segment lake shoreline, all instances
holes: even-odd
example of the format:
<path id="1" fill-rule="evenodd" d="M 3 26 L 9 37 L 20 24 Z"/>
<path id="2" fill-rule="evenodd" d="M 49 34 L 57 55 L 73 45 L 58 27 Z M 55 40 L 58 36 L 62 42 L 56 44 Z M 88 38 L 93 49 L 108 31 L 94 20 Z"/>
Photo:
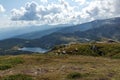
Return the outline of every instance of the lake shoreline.
<path id="1" fill-rule="evenodd" d="M 45 53 L 49 51 L 49 50 L 37 47 L 25 47 L 17 49 L 20 51 L 25 51 L 34 52 L 41 53 Z"/>

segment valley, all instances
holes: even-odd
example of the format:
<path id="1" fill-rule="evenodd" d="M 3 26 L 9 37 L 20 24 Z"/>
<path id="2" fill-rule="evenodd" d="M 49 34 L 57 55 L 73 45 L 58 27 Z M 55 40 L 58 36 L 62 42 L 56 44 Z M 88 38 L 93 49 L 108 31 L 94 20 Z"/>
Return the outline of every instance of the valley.
<path id="1" fill-rule="evenodd" d="M 54 28 L 41 31 L 41 30 L 39 31 L 28 33 L 21 35 L 17 36 L 2 40 L 0 40 L 0 48 L 3 49 L 8 49 L 12 48 L 16 46 L 17 47 L 37 47 L 45 49 L 50 49 L 54 47 L 55 46 L 63 44 L 68 44 L 74 42 L 83 43 L 87 43 L 97 41 L 106 41 L 110 39 L 114 40 L 115 41 L 120 41 L 120 26 L 118 25 L 120 25 L 119 21 L 120 23 L 120 18 L 118 17 L 114 18 L 113 18 L 102 20 L 97 20 L 90 22 L 77 25 L 71 26 Z M 10 45 L 7 45 L 8 44 Z"/>
<path id="2" fill-rule="evenodd" d="M 120 63 L 119 65 L 120 59 L 120 22 L 119 24 L 120 18 L 110 18 L 112 19 L 101 20 L 97 20 L 90 22 L 72 26 L 62 27 L 49 29 L 41 31 L 41 30 L 31 32 L 11 37 L 6 39 L 0 40 L 0 80 L 119 80 L 120 78 Z"/>
<path id="3" fill-rule="evenodd" d="M 0 0 L 0 80 L 120 80 L 120 0 Z"/>

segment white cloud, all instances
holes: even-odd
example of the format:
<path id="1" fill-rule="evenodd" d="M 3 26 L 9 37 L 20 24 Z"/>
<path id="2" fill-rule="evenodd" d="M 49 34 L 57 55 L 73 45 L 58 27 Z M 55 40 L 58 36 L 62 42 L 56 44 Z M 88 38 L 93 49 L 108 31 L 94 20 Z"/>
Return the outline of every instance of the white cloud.
<path id="1" fill-rule="evenodd" d="M 38 20 L 40 17 L 37 12 L 37 10 L 38 4 L 35 2 L 28 3 L 30 2 L 26 3 L 25 7 L 21 7 L 21 9 L 20 10 L 14 9 L 10 12 L 12 12 L 12 20 L 29 20 L 27 21 L 31 20 L 29 21 L 34 20 Z"/>
<path id="2" fill-rule="evenodd" d="M 85 4 L 87 1 L 85 0 L 72 0 L 74 1 L 81 5 Z"/>
<path id="3" fill-rule="evenodd" d="M 115 0 L 114 6 L 114 8 L 115 6 L 114 11 L 116 15 L 120 15 L 120 0 Z"/>
<path id="4" fill-rule="evenodd" d="M 120 1 L 118 0 L 94 0 L 90 2 L 88 6 L 82 9 L 83 14 L 85 15 L 86 13 L 86 16 L 91 17 L 91 19 L 100 19 L 109 18 L 117 16 L 120 16 L 119 13 L 120 15 L 120 8 L 118 6 L 120 5 Z"/>
<path id="5" fill-rule="evenodd" d="M 18 10 L 19 9 L 14 9 L 10 12 L 12 12 L 12 17 L 11 19 L 15 21 L 18 20 L 31 21 L 35 20 L 39 21 L 43 21 L 47 23 L 55 23 L 60 22 L 62 21 L 63 23 L 63 19 L 64 21 L 66 16 L 66 21 L 70 20 L 70 18 L 72 14 L 74 11 L 74 7 L 71 7 L 68 2 L 61 0 L 63 1 L 61 1 L 57 4 L 52 3 L 47 5 L 48 6 L 39 5 L 35 2 L 31 2 L 30 4 L 29 2 L 24 6 L 26 7 L 23 7 Z"/>
<path id="6" fill-rule="evenodd" d="M 118 0 L 92 0 L 89 2 L 86 0 L 71 0 L 74 1 L 76 4 L 76 2 L 80 5 L 71 6 L 71 3 L 68 2 L 64 0 L 59 0 L 59 2 L 57 3 L 50 3 L 46 5 L 41 5 L 33 1 L 34 2 L 29 2 L 24 5 L 26 6 L 19 8 L 21 9 L 13 9 L 12 12 L 12 17 L 11 19 L 15 21 L 38 21 L 39 23 L 50 24 L 59 23 L 57 24 L 62 23 L 80 23 L 90 21 L 96 19 L 101 19 L 113 17 L 118 16 L 120 16 L 120 7 L 119 9 L 120 1 Z M 78 10 L 75 9 L 80 7 L 82 7 L 82 9 Z M 48 2 L 47 0 L 45 1 L 45 0 L 43 1 Z M 87 2 L 87 6 L 86 4 Z M 84 5 L 86 6 L 83 6 Z"/>
<path id="7" fill-rule="evenodd" d="M 0 4 L 0 13 L 3 12 L 5 12 L 5 8 Z"/>
<path id="8" fill-rule="evenodd" d="M 40 0 L 41 2 L 46 3 L 49 1 L 47 0 Z"/>

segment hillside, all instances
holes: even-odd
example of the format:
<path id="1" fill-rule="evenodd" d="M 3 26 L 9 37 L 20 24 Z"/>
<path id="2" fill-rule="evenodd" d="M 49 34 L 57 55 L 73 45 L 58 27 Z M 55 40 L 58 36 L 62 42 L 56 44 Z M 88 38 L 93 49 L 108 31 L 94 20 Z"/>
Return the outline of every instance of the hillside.
<path id="1" fill-rule="evenodd" d="M 9 49 L 16 46 L 20 46 L 20 47 L 24 46 L 25 43 L 27 43 L 27 40 L 23 39 L 11 38 L 12 39 L 8 39 L 2 40 L 0 42 L 0 48 L 3 49 Z"/>
<path id="2" fill-rule="evenodd" d="M 34 32 L 24 34 L 16 36 L 15 37 L 15 38 L 24 39 L 35 39 L 40 38 L 46 35 L 48 35 L 62 29 L 64 27 L 60 27 L 56 28 L 57 27 L 45 30 L 34 31 Z"/>
<path id="3" fill-rule="evenodd" d="M 120 78 L 120 60 L 118 59 L 111 59 L 99 57 L 81 56 L 76 55 L 72 56 L 68 55 L 46 55 L 34 54 L 32 55 L 28 55 L 10 56 L 1 56 L 0 59 L 0 80 L 119 80 Z"/>
<path id="4" fill-rule="evenodd" d="M 81 43 L 83 44 L 79 43 L 74 44 L 62 45 L 54 47 L 50 53 L 51 54 L 59 54 L 57 55 L 61 54 L 74 55 L 78 55 L 91 56 L 95 56 L 99 57 L 100 56 L 105 57 L 116 58 L 120 58 L 120 43 L 108 43 L 104 42 L 106 43 L 102 42 L 104 43 Z"/>
<path id="5" fill-rule="evenodd" d="M 81 43 L 62 45 L 57 46 L 52 49 L 52 50 L 45 54 L 35 53 L 31 54 L 28 52 L 20 52 L 24 55 L 15 55 L 9 56 L 11 55 L 0 56 L 0 80 L 113 80 L 119 80 L 120 78 L 120 43 L 108 43 L 105 42 L 101 43 L 87 43 L 81 44 Z M 6 53 L 9 54 L 9 53 L 10 52 Z M 16 52 L 16 53 L 20 54 L 17 52 Z M 11 52 L 12 54 L 12 49 Z"/>
<path id="6" fill-rule="evenodd" d="M 60 24 L 58 25 L 37 25 L 39 26 L 35 25 L 21 26 L 22 27 L 18 26 L 15 26 L 6 28 L 2 27 L 4 28 L 0 28 L 0 32 L 1 36 L 0 34 L 0 40 L 2 40 L 12 38 L 28 39 L 29 39 L 33 38 L 31 39 L 40 38 L 42 36 L 49 34 L 52 32 L 54 32 L 60 29 L 61 28 L 71 26 L 68 24 Z"/>
<path id="7" fill-rule="evenodd" d="M 96 28 L 100 28 L 102 26 L 116 24 L 114 25 L 119 24 L 120 24 L 119 21 L 120 23 L 120 18 L 118 17 L 115 18 L 108 19 L 102 20 L 97 20 L 85 23 L 81 24 L 74 25 L 70 26 L 66 25 L 61 25 L 61 26 L 65 26 L 63 27 L 59 27 L 60 25 L 57 26 L 54 28 L 49 29 L 41 31 L 42 30 L 32 32 L 30 33 L 20 35 L 15 37 L 15 38 L 26 39 L 38 39 L 44 36 L 51 34 L 55 32 L 56 33 L 64 33 L 65 34 L 77 32 L 78 31 L 79 32 L 83 31 L 81 32 L 89 30 Z"/>
<path id="8" fill-rule="evenodd" d="M 34 40 L 30 43 L 36 43 L 34 44 L 39 43 L 35 46 L 39 46 L 45 48 L 50 47 L 50 48 L 56 45 L 65 44 L 67 44 L 71 42 L 87 42 L 96 41 L 100 41 L 105 38 L 107 39 L 111 39 L 115 40 L 120 41 L 120 23 L 116 24 L 109 24 L 103 25 L 100 27 L 91 29 L 84 31 L 79 31 L 72 33 L 61 33 L 59 32 L 53 33 L 49 35 L 43 37 L 39 39 Z"/>
<path id="9" fill-rule="evenodd" d="M 18 37 L 20 38 L 12 38 L 4 40 L 1 40 L 0 43 L 0 48 L 7 48 L 7 47 L 11 48 L 18 45 L 21 47 L 39 47 L 48 49 L 52 48 L 57 45 L 66 44 L 68 44 L 72 42 L 79 42 L 84 43 L 94 41 L 100 41 L 104 39 L 112 39 L 118 41 L 120 41 L 120 18 L 118 17 L 119 18 L 114 18 L 103 20 L 96 20 L 91 22 L 78 25 L 70 27 L 64 28 L 57 28 L 46 30 L 42 32 L 40 31 L 32 33 L 28 33 L 27 35 L 22 35 Z"/>
<path id="10" fill-rule="evenodd" d="M 6 28 L 0 28 L 0 32 L 1 36 L 0 34 L 0 40 L 11 38 L 15 38 L 15 36 L 22 35 L 22 34 L 31 33 L 31 32 L 43 30 L 48 29 L 51 27 L 49 26 L 50 27 L 43 25 L 45 26 L 30 26 L 18 27 L 16 26 L 12 27 L 8 28 L 10 27 Z"/>
<path id="11" fill-rule="evenodd" d="M 106 38 L 120 41 L 120 23 L 116 24 L 111 24 L 113 23 L 109 24 L 103 25 L 101 27 L 92 29 L 82 32 L 75 32 L 74 35 L 76 35 L 82 38 L 85 38 L 93 40 L 101 40 L 102 38 Z"/>

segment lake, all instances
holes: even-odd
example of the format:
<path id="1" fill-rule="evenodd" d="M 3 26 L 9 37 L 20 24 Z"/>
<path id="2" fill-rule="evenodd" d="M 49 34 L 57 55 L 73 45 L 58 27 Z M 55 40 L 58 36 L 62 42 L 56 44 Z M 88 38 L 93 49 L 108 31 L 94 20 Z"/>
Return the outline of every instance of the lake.
<path id="1" fill-rule="evenodd" d="M 24 51 L 36 52 L 40 53 L 44 53 L 48 51 L 48 50 L 37 47 L 22 47 L 24 48 L 19 48 L 19 50 Z"/>

